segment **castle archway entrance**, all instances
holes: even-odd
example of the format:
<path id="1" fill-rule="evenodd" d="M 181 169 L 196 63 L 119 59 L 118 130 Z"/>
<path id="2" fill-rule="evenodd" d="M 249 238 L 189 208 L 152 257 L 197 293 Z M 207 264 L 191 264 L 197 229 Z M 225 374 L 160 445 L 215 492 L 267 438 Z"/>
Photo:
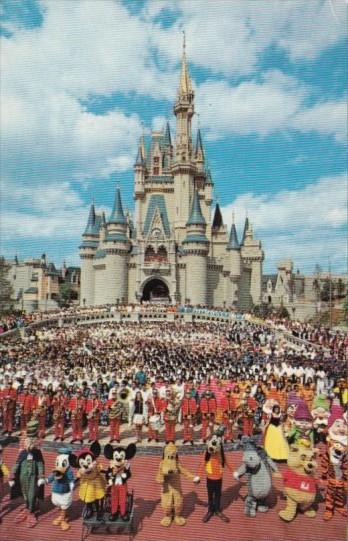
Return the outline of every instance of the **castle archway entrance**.
<path id="1" fill-rule="evenodd" d="M 156 277 L 151 279 L 147 282 L 145 284 L 143 288 L 142 297 L 142 301 L 147 301 L 161 303 L 169 303 L 170 301 L 169 290 L 167 284 L 161 279 Z"/>

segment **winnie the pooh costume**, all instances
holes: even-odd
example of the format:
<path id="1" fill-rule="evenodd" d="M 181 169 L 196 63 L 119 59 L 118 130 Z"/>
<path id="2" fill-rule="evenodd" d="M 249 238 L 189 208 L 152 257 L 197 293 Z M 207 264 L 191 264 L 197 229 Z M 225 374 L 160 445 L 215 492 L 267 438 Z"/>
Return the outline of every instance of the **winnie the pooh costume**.
<path id="1" fill-rule="evenodd" d="M 158 472 L 156 477 L 156 481 L 162 484 L 161 495 L 161 504 L 164 511 L 165 515 L 161 521 L 161 525 L 166 527 L 170 526 L 173 520 L 175 524 L 182 526 L 186 524 L 186 519 L 181 515 L 183 504 L 183 497 L 181 483 L 181 475 L 198 483 L 200 478 L 195 476 L 180 464 L 176 447 L 172 442 L 165 446 L 162 459 L 160 463 Z"/>
<path id="2" fill-rule="evenodd" d="M 287 522 L 293 521 L 299 508 L 306 516 L 313 519 L 316 515 L 316 510 L 312 507 L 316 497 L 317 485 L 314 475 L 317 465 L 316 461 L 317 449 L 310 448 L 310 443 L 306 440 L 299 440 L 296 445 L 294 444 L 290 446 L 290 451 L 288 461 L 288 469 L 283 473 L 284 493 L 287 500 L 285 509 L 279 512 L 280 518 Z"/>

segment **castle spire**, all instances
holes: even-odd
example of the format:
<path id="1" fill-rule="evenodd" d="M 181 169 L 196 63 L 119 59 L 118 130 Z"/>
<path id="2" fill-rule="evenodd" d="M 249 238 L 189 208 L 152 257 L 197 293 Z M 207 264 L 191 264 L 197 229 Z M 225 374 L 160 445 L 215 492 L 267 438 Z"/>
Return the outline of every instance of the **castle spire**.
<path id="1" fill-rule="evenodd" d="M 194 195 L 193 201 L 192 205 L 189 219 L 187 223 L 187 225 L 206 225 L 206 223 L 204 217 L 202 213 L 199 197 L 197 190 L 195 190 Z"/>
<path id="2" fill-rule="evenodd" d="M 227 246 L 227 250 L 238 250 L 240 249 L 240 245 L 238 241 L 238 237 L 235 225 L 234 212 L 232 215 L 232 223 L 231 228 L 228 245 Z"/>
<path id="3" fill-rule="evenodd" d="M 164 138 L 164 144 L 167 146 L 171 146 L 172 142 L 171 143 L 171 138 L 170 125 L 168 121 L 166 124 L 166 126 Z"/>
<path id="4" fill-rule="evenodd" d="M 223 225 L 223 220 L 219 203 L 217 203 L 215 209 L 215 211 L 212 226 L 213 230 L 216 230 L 222 227 Z"/>
<path id="5" fill-rule="evenodd" d="M 186 55 L 186 41 L 185 32 L 183 32 L 183 45 L 182 62 L 181 67 L 180 82 L 178 92 L 179 97 L 183 97 L 193 93 L 191 80 L 190 77 L 189 72 Z"/>
<path id="6" fill-rule="evenodd" d="M 204 161 L 204 152 L 202 140 L 201 132 L 200 128 L 198 128 L 197 133 L 196 143 L 195 152 L 196 158 L 201 156 Z"/>
<path id="7" fill-rule="evenodd" d="M 112 213 L 109 219 L 109 223 L 120 224 L 126 224 L 126 219 L 124 214 L 122 205 L 120 188 L 118 186 L 116 189 L 114 205 L 113 208 Z"/>
<path id="8" fill-rule="evenodd" d="M 242 244 L 244 244 L 247 234 L 248 231 L 250 227 L 249 220 L 248 216 L 246 216 L 244 227 L 242 239 Z"/>
<path id="9" fill-rule="evenodd" d="M 88 219 L 86 228 L 83 234 L 84 235 L 93 235 L 94 233 L 95 224 L 96 216 L 95 212 L 94 199 L 91 205 Z"/>

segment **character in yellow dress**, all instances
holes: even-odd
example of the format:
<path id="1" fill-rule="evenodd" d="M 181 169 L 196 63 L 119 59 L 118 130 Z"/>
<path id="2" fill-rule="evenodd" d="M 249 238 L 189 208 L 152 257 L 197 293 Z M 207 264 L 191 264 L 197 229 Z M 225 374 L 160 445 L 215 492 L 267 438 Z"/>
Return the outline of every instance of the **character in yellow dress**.
<path id="1" fill-rule="evenodd" d="M 275 404 L 272 409 L 270 420 L 268 425 L 265 430 L 264 447 L 268 455 L 272 460 L 279 461 L 287 461 L 289 454 L 289 447 L 286 439 L 284 435 L 281 420 L 281 411 L 279 405 Z"/>
<path id="2" fill-rule="evenodd" d="M 92 443 L 89 449 L 83 449 L 77 454 L 70 453 L 69 457 L 69 461 L 72 466 L 78 469 L 77 476 L 80 480 L 79 496 L 82 501 L 86 504 L 86 508 L 84 518 L 89 520 L 93 515 L 95 506 L 97 520 L 102 520 L 103 516 L 103 501 L 105 496 L 106 482 L 105 476 L 102 472 L 102 466 L 97 463 L 97 457 L 100 455 L 101 449 L 100 445 L 97 441 Z"/>
<path id="3" fill-rule="evenodd" d="M 9 477 L 9 470 L 5 463 L 3 461 L 2 452 L 3 454 L 3 449 L 1 443 L 0 446 L 0 514 L 1 512 L 1 503 L 4 492 L 4 478 L 8 479 Z M 2 521 L 2 520 L 0 516 L 0 525 Z"/>

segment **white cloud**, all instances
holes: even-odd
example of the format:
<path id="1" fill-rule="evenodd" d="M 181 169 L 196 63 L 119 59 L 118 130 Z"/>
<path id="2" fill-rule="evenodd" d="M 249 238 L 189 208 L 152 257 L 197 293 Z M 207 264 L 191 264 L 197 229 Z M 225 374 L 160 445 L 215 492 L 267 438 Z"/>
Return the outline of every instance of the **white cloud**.
<path id="1" fill-rule="evenodd" d="M 347 102 L 343 100 L 341 101 L 329 101 L 316 104 L 312 107 L 301 111 L 293 118 L 291 123 L 294 128 L 304 132 L 310 132 L 312 131 L 326 135 L 333 135 L 339 143 L 347 144 Z"/>
<path id="2" fill-rule="evenodd" d="M 347 217 L 347 177 L 344 173 L 336 176 L 323 178 L 299 190 L 284 190 L 274 194 L 257 195 L 250 193 L 240 195 L 233 202 L 222 209 L 225 222 L 229 225 L 234 210 L 238 227 L 241 231 L 244 219 L 247 212 L 255 232 L 255 237 L 262 240 L 266 256 L 267 266 L 274 269 L 278 261 L 285 257 L 292 257 L 295 262 L 308 270 L 312 270 L 316 262 L 325 261 L 330 256 L 334 264 L 346 271 L 347 237 L 346 225 Z"/>
<path id="3" fill-rule="evenodd" d="M 319 102 L 310 107 L 305 106 L 306 99 L 310 94 L 310 89 L 296 79 L 277 70 L 271 70 L 263 73 L 261 77 L 242 82 L 234 86 L 229 85 L 226 81 L 208 80 L 200 85 L 197 90 L 197 108 L 209 138 L 214 139 L 225 137 L 231 134 L 256 134 L 263 137 L 276 132 L 286 133 L 290 130 L 297 130 L 303 132 L 314 132 L 325 135 L 333 136 L 337 142 L 345 144 L 347 140 L 347 104 L 345 100 Z"/>
<path id="4" fill-rule="evenodd" d="M 178 60 L 178 33 L 183 27 L 187 34 L 188 47 L 190 59 L 194 63 L 226 76 L 251 74 L 258 63 L 260 55 L 268 46 L 277 45 L 285 51 L 292 61 L 315 59 L 328 47 L 338 42 L 346 34 L 346 20 L 347 8 L 342 0 L 294 0 L 290 1 L 276 0 L 258 1 L 252 0 L 207 2 L 203 0 L 180 2 L 173 0 L 163 1 L 153 0 L 145 6 L 144 15 L 150 22 L 166 8 L 178 13 L 178 20 L 168 29 L 162 27 L 160 21 L 152 37 L 154 42 L 170 62 Z"/>

